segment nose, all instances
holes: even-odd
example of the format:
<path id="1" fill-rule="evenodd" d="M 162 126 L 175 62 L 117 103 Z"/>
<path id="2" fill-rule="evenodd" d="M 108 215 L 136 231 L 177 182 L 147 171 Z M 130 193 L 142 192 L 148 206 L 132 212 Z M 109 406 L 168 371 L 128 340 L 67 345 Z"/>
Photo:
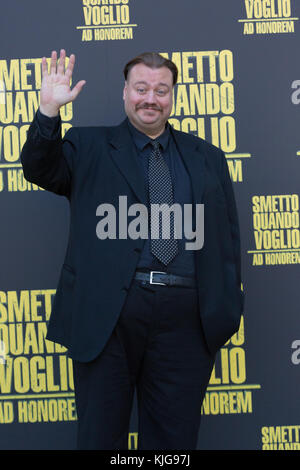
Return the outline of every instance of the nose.
<path id="1" fill-rule="evenodd" d="M 146 102 L 151 103 L 155 103 L 156 101 L 156 96 L 154 90 L 149 90 L 146 96 Z"/>

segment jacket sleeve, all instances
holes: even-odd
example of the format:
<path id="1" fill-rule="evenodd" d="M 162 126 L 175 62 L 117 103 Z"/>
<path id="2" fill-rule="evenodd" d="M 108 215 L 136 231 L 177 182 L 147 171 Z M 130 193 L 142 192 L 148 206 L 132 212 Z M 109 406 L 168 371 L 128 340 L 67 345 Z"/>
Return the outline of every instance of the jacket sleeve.
<path id="1" fill-rule="evenodd" d="M 236 268 L 237 280 L 239 289 L 241 289 L 241 297 L 242 309 L 244 306 L 244 294 L 242 290 L 241 265 L 241 251 L 240 232 L 238 215 L 236 203 L 234 194 L 233 187 L 229 173 L 227 162 L 224 154 L 222 151 L 221 174 L 221 181 L 226 200 L 227 209 L 228 217 L 230 225 L 231 235 L 233 246 L 235 264 Z"/>
<path id="2" fill-rule="evenodd" d="M 59 195 L 63 195 L 69 198 L 71 193 L 72 181 L 72 176 L 79 144 L 78 135 L 76 130 L 72 128 L 68 131 L 63 140 L 61 136 L 61 123 L 60 118 L 56 124 L 56 128 L 51 131 L 43 125 L 42 120 L 39 121 L 37 112 L 29 128 L 26 141 L 22 149 L 20 157 L 23 169 L 24 177 L 29 181 L 43 188 Z"/>

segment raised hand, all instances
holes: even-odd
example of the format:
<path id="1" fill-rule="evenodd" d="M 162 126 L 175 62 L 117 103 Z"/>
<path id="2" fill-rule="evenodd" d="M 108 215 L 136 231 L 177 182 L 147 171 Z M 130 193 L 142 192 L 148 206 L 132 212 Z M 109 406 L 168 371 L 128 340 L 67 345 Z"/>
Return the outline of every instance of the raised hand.
<path id="1" fill-rule="evenodd" d="M 79 81 L 71 91 L 70 84 L 75 62 L 75 55 L 71 54 L 68 65 L 65 70 L 65 61 L 66 53 L 63 48 L 60 52 L 60 57 L 57 65 L 57 52 L 52 50 L 50 68 L 50 73 L 48 73 L 48 68 L 46 58 L 43 56 L 42 63 L 42 80 L 40 98 L 40 111 L 47 116 L 53 117 L 58 115 L 60 107 L 70 102 L 75 100 L 86 82 L 83 80 Z"/>

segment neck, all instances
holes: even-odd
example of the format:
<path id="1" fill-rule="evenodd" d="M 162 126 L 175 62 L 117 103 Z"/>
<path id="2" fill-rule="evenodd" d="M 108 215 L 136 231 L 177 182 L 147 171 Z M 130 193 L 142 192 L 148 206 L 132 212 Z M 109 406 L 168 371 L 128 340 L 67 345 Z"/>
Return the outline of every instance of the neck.
<path id="1" fill-rule="evenodd" d="M 130 120 L 131 124 L 139 131 L 146 135 L 153 140 L 160 136 L 165 130 L 166 128 L 166 122 L 163 126 L 163 127 L 152 129 L 147 128 L 147 129 L 144 128 L 139 126 L 135 123 Z"/>

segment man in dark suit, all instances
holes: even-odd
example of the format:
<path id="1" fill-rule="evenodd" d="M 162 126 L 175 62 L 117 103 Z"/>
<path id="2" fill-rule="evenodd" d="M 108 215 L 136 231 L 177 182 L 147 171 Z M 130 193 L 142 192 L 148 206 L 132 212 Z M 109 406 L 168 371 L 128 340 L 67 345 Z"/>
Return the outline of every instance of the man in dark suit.
<path id="1" fill-rule="evenodd" d="M 221 150 L 194 136 L 174 130 L 167 122 L 172 108 L 172 94 L 177 78 L 177 68 L 172 62 L 155 53 L 145 53 L 130 61 L 124 68 L 125 82 L 123 96 L 127 118 L 117 127 L 72 128 L 61 138 L 59 108 L 77 97 L 85 82 L 81 81 L 71 90 L 69 85 L 75 60 L 72 54 L 65 69 L 65 51 L 61 50 L 58 66 L 56 52 L 52 54 L 49 74 L 45 57 L 42 62 L 43 76 L 40 107 L 30 128 L 21 156 L 25 178 L 43 188 L 68 198 L 71 212 L 69 240 L 48 329 L 48 339 L 66 346 L 74 365 L 75 394 L 78 418 L 78 449 L 126 449 L 130 416 L 135 387 L 137 391 L 139 423 L 139 449 L 196 449 L 202 402 L 214 362 L 216 352 L 238 329 L 243 306 L 241 285 L 239 225 L 233 191 L 224 155 Z M 184 231 L 179 238 L 180 224 L 173 229 L 175 215 L 170 211 L 171 229 L 167 238 L 158 231 L 164 228 L 154 216 L 153 207 L 162 205 L 194 208 L 185 214 L 190 231 Z M 124 219 L 128 228 L 137 205 L 148 209 L 146 227 L 151 229 L 148 237 L 131 236 L 124 229 Z M 204 245 L 187 248 L 191 233 L 199 232 L 198 211 L 199 206 L 204 204 Z M 110 225 L 107 215 L 111 207 L 120 212 Z M 125 220 L 119 200 L 125 201 L 129 210 Z M 152 235 L 156 219 L 158 236 Z"/>

